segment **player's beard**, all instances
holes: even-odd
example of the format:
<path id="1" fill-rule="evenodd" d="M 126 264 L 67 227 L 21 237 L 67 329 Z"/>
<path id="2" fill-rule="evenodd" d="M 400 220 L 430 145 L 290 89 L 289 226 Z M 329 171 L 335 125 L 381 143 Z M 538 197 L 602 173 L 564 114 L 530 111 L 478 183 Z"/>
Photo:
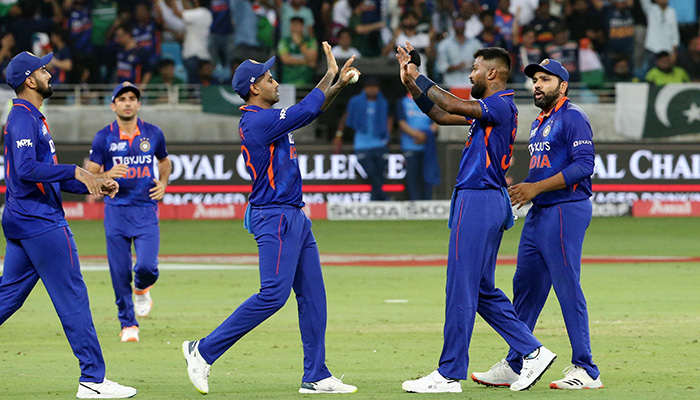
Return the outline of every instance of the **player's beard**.
<path id="1" fill-rule="evenodd" d="M 50 84 L 50 80 L 46 82 L 46 86 L 42 87 L 41 84 L 37 85 L 36 91 L 41 95 L 43 99 L 46 99 L 52 96 L 53 92 L 53 90 Z"/>
<path id="2" fill-rule="evenodd" d="M 482 99 L 485 93 L 487 88 L 485 83 L 477 81 L 473 85 L 471 91 L 471 96 L 476 99 Z"/>
<path id="3" fill-rule="evenodd" d="M 545 110 L 551 108 L 554 104 L 554 102 L 558 99 L 561 86 L 561 82 L 556 88 L 549 92 L 540 92 L 544 95 L 538 100 L 533 92 L 533 97 L 535 105 L 539 108 Z"/>

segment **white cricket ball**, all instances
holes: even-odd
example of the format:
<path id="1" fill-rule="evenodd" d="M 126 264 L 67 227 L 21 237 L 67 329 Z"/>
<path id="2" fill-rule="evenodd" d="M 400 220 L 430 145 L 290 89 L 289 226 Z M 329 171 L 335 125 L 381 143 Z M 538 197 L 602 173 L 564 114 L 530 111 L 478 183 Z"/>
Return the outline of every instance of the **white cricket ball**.
<path id="1" fill-rule="evenodd" d="M 359 75 L 355 70 L 351 70 L 346 73 L 346 76 L 350 76 L 349 82 L 350 84 L 354 84 L 358 81 L 359 77 Z"/>

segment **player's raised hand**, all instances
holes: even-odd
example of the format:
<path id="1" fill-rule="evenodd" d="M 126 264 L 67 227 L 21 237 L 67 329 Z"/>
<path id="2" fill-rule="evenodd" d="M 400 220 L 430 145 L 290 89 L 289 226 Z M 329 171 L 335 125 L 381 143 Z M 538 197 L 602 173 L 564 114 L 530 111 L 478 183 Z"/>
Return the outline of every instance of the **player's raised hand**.
<path id="1" fill-rule="evenodd" d="M 358 79 L 361 74 L 359 70 L 351 66 L 355 59 L 355 55 L 354 55 L 346 61 L 340 72 L 339 82 L 340 82 L 342 86 L 347 86 L 350 82 L 353 77 L 353 73 L 357 74 Z"/>
<path id="2" fill-rule="evenodd" d="M 327 68 L 330 73 L 334 76 L 338 73 L 338 66 L 335 57 L 332 53 L 332 49 L 330 45 L 327 41 L 323 41 L 322 46 L 326 57 L 327 63 Z"/>
<path id="3" fill-rule="evenodd" d="M 149 190 L 150 194 L 150 198 L 157 201 L 161 200 L 164 196 L 166 185 L 158 179 L 153 179 L 155 186 Z"/>
<path id="4" fill-rule="evenodd" d="M 117 164 L 111 169 L 105 173 L 105 177 L 114 179 L 117 178 L 125 177 L 127 174 L 128 170 L 128 166 L 125 164 Z"/>
<path id="5" fill-rule="evenodd" d="M 119 188 L 119 183 L 114 180 L 110 178 L 101 178 L 96 180 L 101 184 L 100 193 L 106 195 L 113 199 L 118 192 Z"/>
<path id="6" fill-rule="evenodd" d="M 404 85 L 408 85 L 411 80 L 415 80 L 419 75 L 419 73 L 415 64 L 409 62 L 411 59 L 409 52 L 414 49 L 408 40 L 406 43 L 406 50 L 400 46 L 397 47 L 397 52 L 396 56 L 400 64 L 400 72 L 401 80 Z"/>
<path id="7" fill-rule="evenodd" d="M 86 186 L 89 194 L 97 196 L 101 193 L 100 184 L 95 177 L 95 176 L 86 170 L 76 165 L 75 178 Z"/>
<path id="8" fill-rule="evenodd" d="M 511 199 L 511 206 L 517 206 L 517 210 L 523 207 L 526 203 L 539 194 L 539 190 L 537 189 L 536 184 L 525 182 L 519 184 L 513 185 L 508 188 L 508 192 Z"/>

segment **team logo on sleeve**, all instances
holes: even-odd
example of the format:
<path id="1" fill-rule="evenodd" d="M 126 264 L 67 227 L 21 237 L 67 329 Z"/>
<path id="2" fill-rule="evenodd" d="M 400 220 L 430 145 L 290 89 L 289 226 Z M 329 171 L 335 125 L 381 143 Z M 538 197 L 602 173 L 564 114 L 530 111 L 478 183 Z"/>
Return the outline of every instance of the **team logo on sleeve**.
<path id="1" fill-rule="evenodd" d="M 143 152 L 147 152 L 151 149 L 151 145 L 149 141 L 149 139 L 145 138 L 143 139 L 142 139 L 139 145 L 139 147 Z"/>
<path id="2" fill-rule="evenodd" d="M 42 133 L 44 136 L 49 134 L 49 133 L 45 125 L 42 125 Z"/>
<path id="3" fill-rule="evenodd" d="M 31 139 L 21 139 L 16 141 L 17 148 L 28 147 L 33 147 L 33 141 L 32 143 Z"/>

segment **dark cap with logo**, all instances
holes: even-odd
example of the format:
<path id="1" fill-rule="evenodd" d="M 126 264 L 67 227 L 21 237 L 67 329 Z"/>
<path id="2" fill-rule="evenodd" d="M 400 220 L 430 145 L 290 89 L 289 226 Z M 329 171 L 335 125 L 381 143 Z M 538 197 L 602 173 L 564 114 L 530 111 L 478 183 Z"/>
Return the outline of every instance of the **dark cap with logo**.
<path id="1" fill-rule="evenodd" d="M 524 72 L 527 77 L 533 78 L 536 72 L 541 71 L 558 77 L 567 82 L 569 81 L 569 75 L 568 71 L 564 68 L 560 62 L 553 59 L 546 58 L 539 64 L 534 63 L 529 65 L 525 67 Z"/>
<path id="2" fill-rule="evenodd" d="M 35 71 L 48 64 L 53 59 L 53 53 L 50 53 L 45 56 L 40 58 L 29 52 L 25 51 L 17 55 L 10 60 L 5 73 L 7 83 L 14 89 L 16 89 L 23 84 L 26 79 Z"/>
<path id="3" fill-rule="evenodd" d="M 239 65 L 234 74 L 232 81 L 232 87 L 241 97 L 245 97 L 250 92 L 250 84 L 254 83 L 257 79 L 265 74 L 275 63 L 275 55 L 264 63 L 260 63 L 250 59 L 245 60 Z"/>
<path id="4" fill-rule="evenodd" d="M 130 82 L 126 81 L 116 86 L 114 90 L 111 99 L 112 104 L 118 96 L 119 97 L 123 93 L 127 91 L 133 92 L 139 100 L 141 95 L 140 90 Z"/>

